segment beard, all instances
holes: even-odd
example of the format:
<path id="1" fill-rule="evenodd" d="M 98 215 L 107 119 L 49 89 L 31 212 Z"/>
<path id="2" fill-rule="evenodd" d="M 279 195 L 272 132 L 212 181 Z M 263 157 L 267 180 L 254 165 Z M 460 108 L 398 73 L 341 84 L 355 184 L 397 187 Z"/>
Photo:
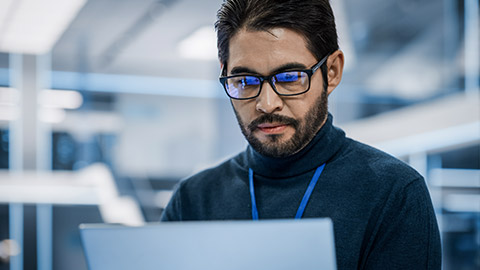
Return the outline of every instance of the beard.
<path id="1" fill-rule="evenodd" d="M 237 111 L 234 109 L 235 114 L 241 130 L 249 144 L 259 153 L 265 156 L 278 158 L 290 156 L 298 152 L 306 146 L 314 137 L 327 118 L 328 110 L 328 99 L 327 92 L 324 90 L 321 95 L 307 112 L 303 120 L 297 120 L 293 118 L 276 114 L 264 114 L 254 120 L 248 125 L 242 121 Z M 259 124 L 266 123 L 275 123 L 273 122 L 288 125 L 294 128 L 295 131 L 292 137 L 286 141 L 280 141 L 284 135 L 279 134 L 267 135 L 267 142 L 261 142 L 258 138 L 254 136 L 254 132 Z"/>

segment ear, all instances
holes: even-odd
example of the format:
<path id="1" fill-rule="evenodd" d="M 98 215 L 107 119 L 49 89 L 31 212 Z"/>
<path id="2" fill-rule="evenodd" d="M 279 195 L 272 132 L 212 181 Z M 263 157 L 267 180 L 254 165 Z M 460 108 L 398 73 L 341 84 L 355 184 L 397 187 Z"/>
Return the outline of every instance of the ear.
<path id="1" fill-rule="evenodd" d="M 327 91 L 329 96 L 333 91 L 339 84 L 342 78 L 344 65 L 344 55 L 342 51 L 341 50 L 337 50 L 328 57 L 327 64 L 328 89 L 327 87 Z"/>

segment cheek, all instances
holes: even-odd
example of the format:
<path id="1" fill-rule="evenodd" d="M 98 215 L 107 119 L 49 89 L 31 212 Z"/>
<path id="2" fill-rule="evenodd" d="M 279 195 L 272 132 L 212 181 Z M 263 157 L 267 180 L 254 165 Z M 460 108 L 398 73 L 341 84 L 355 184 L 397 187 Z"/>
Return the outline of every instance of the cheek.
<path id="1" fill-rule="evenodd" d="M 241 118 L 242 122 L 247 123 L 251 122 L 253 119 L 255 112 L 255 104 L 254 102 L 244 101 L 232 100 L 232 105 L 237 115 Z"/>
<path id="2" fill-rule="evenodd" d="M 322 93 L 322 90 L 318 89 L 311 89 L 312 91 L 307 92 L 305 98 L 303 99 L 293 108 L 291 108 L 295 110 L 296 114 L 303 117 L 314 107 L 312 106 L 319 106 L 318 102 L 321 97 Z"/>
<path id="3" fill-rule="evenodd" d="M 287 116 L 292 117 L 297 120 L 302 121 L 308 111 L 311 107 L 313 102 L 308 101 L 311 97 L 307 98 L 309 99 L 297 100 L 290 100 L 290 102 L 285 102 L 284 110 L 284 114 Z"/>
<path id="4" fill-rule="evenodd" d="M 306 102 L 301 105 L 296 107 L 295 109 L 295 113 L 297 116 L 298 117 L 304 118 L 309 110 L 312 108 L 313 104 L 313 102 Z"/>

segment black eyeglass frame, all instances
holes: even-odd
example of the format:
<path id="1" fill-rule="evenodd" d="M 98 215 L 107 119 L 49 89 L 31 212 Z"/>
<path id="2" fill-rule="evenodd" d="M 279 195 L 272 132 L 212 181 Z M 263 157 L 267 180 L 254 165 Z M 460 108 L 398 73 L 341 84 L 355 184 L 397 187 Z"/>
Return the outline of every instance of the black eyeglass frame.
<path id="1" fill-rule="evenodd" d="M 268 76 L 250 75 L 242 75 L 220 76 L 219 80 L 223 87 L 228 97 L 232 99 L 239 100 L 245 100 L 257 98 L 260 95 L 262 88 L 264 82 L 267 81 L 270 85 L 276 94 L 280 96 L 294 96 L 304 94 L 310 90 L 311 82 L 311 78 L 316 71 L 325 63 L 328 58 L 330 54 L 328 54 L 317 63 L 309 69 L 299 70 L 291 70 L 279 72 Z M 308 77 L 308 86 L 306 90 L 302 92 L 291 94 L 283 94 L 278 92 L 272 80 L 272 78 L 279 74 L 285 72 L 305 72 Z M 240 98 L 232 97 L 229 93 L 227 89 L 226 83 L 227 79 L 238 77 L 242 76 L 249 76 L 258 78 L 260 80 L 260 84 L 258 92 L 255 96 L 244 98 Z"/>

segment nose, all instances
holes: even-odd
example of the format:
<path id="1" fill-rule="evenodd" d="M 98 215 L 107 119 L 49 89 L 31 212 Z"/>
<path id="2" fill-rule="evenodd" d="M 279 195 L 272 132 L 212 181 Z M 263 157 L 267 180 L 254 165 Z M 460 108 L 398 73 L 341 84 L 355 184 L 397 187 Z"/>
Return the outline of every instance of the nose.
<path id="1" fill-rule="evenodd" d="M 268 114 L 272 113 L 276 111 L 281 111 L 283 108 L 284 103 L 282 98 L 273 90 L 272 86 L 269 82 L 265 81 L 264 80 L 260 94 L 256 99 L 256 110 L 261 112 L 264 113 Z"/>

